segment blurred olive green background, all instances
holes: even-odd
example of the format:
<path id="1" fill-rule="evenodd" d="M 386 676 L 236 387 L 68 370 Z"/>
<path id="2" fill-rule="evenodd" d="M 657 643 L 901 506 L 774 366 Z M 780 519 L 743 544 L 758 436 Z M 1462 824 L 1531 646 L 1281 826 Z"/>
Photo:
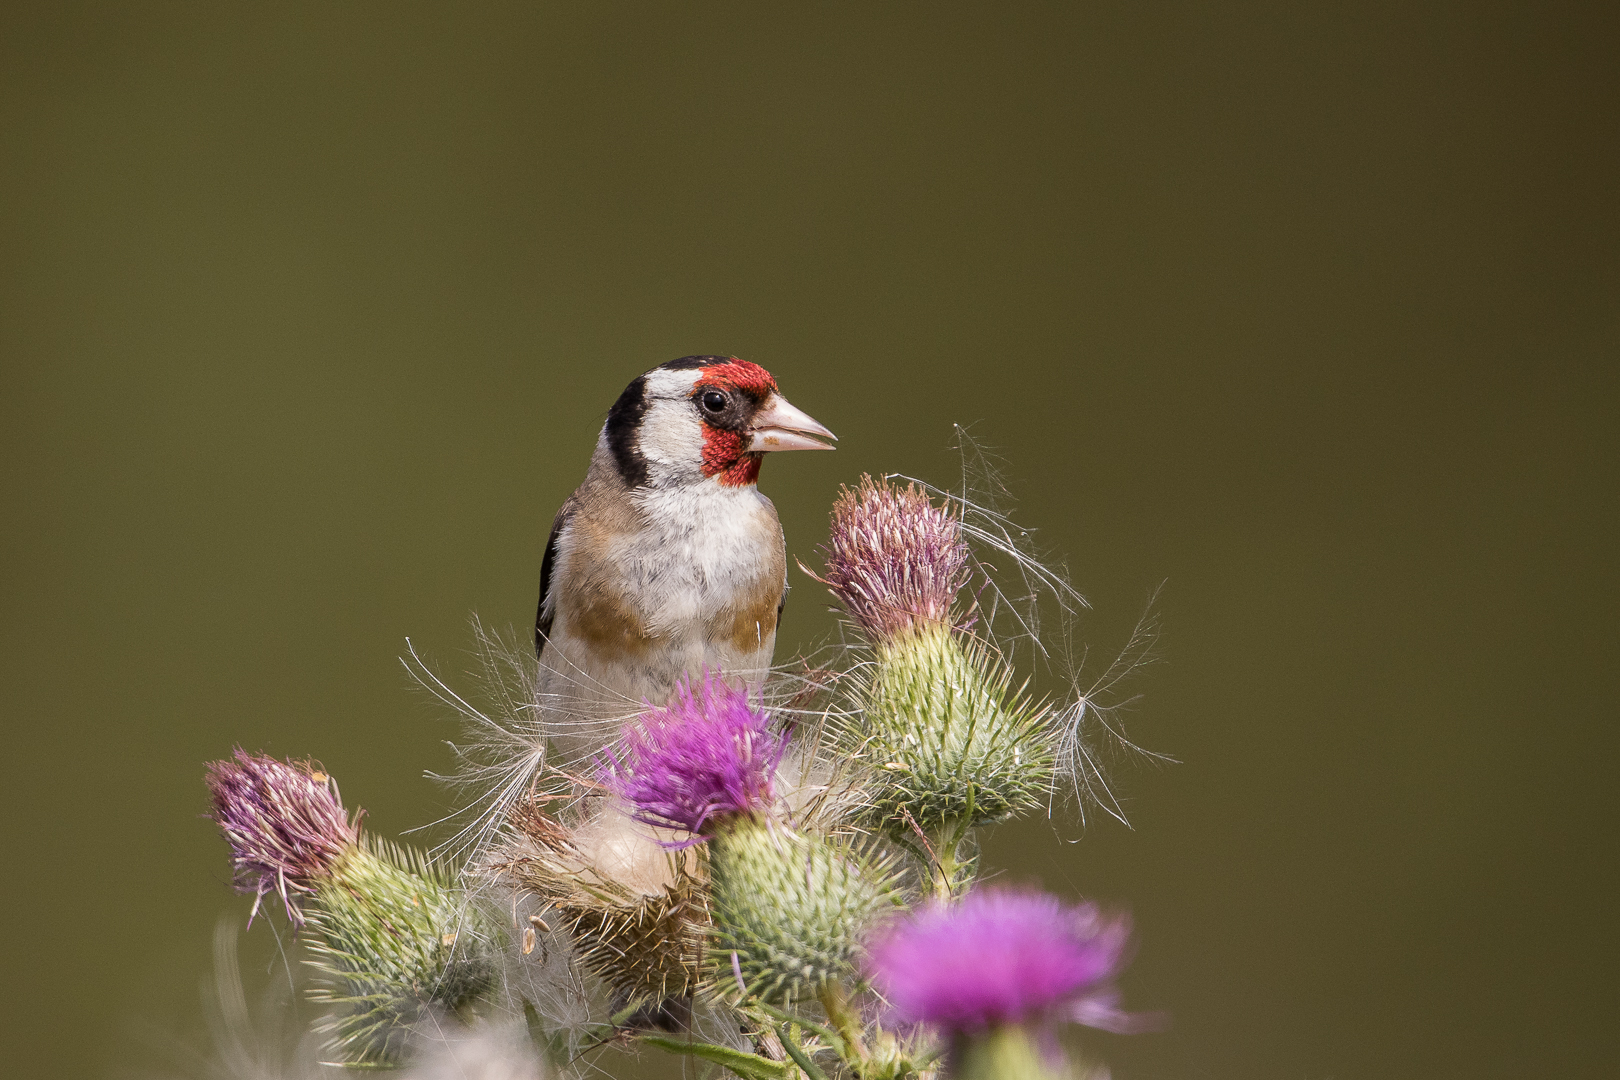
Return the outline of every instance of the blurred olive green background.
<path id="1" fill-rule="evenodd" d="M 1130 1005 L 1173 1014 L 1168 1033 L 1090 1041 L 1122 1078 L 1590 1077 L 1615 1075 L 1615 437 L 1620 329 L 1620 22 L 1609 4 L 750 5 L 79 4 L 9 2 L 0 15 L 0 453 L 4 503 L 3 1052 L 6 1076 L 95 1076 L 168 1062 L 163 1039 L 203 1040 L 198 992 L 218 914 L 244 914 L 205 810 L 200 763 L 237 745 L 321 759 L 388 835 L 435 819 L 448 799 L 421 771 L 446 765 L 451 723 L 412 689 L 396 660 L 407 636 L 451 678 L 469 668 L 467 615 L 524 626 L 552 512 L 579 480 L 606 407 L 631 376 L 682 353 L 732 352 L 770 367 L 791 399 L 841 435 L 838 453 L 771 459 L 763 476 L 795 555 L 812 560 L 836 486 L 872 469 L 955 479 L 949 425 L 965 422 L 1008 463 L 1024 521 L 1067 560 L 1095 607 L 1080 628 L 1098 657 L 1115 650 L 1161 580 L 1165 661 L 1140 674 L 1132 734 L 1185 763 L 1122 774 L 1134 826 L 1028 823 L 992 836 L 990 858 L 1016 878 L 1132 906 L 1141 946 L 1126 985 Z M 796 571 L 779 656 L 832 626 L 818 587 Z M 252 978 L 267 980 L 269 930 L 254 927 Z"/>

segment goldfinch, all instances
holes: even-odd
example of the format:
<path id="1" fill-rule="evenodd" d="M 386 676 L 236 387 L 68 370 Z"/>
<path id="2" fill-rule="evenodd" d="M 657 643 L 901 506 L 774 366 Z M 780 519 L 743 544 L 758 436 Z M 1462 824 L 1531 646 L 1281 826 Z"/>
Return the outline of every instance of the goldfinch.
<path id="1" fill-rule="evenodd" d="M 623 722 L 649 703 L 663 705 L 682 676 L 717 669 L 757 689 L 769 669 L 787 585 L 784 537 L 774 506 L 755 486 L 765 452 L 832 448 L 833 433 L 787 401 L 766 369 L 730 356 L 688 356 L 663 364 L 632 381 L 607 413 L 585 480 L 558 511 L 542 561 L 535 641 L 539 661 L 536 708 L 556 766 L 576 768 L 617 735 Z"/>

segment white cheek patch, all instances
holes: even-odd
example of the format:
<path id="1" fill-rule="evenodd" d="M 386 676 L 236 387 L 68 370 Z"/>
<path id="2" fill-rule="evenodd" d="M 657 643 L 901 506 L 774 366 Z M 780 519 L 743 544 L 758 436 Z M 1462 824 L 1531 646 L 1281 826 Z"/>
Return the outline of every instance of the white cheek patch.
<path id="1" fill-rule="evenodd" d="M 677 478 L 681 479 L 702 478 L 701 454 L 704 438 L 703 426 L 691 404 L 685 400 L 653 400 L 644 416 L 639 431 L 638 448 L 649 465 L 649 473 L 654 482 Z"/>
<path id="2" fill-rule="evenodd" d="M 681 482 L 702 478 L 701 459 L 704 431 L 690 396 L 703 373 L 699 370 L 654 370 L 645 376 L 645 397 L 647 408 L 640 422 L 636 447 L 648 464 L 649 479 L 655 485 L 672 481 Z"/>

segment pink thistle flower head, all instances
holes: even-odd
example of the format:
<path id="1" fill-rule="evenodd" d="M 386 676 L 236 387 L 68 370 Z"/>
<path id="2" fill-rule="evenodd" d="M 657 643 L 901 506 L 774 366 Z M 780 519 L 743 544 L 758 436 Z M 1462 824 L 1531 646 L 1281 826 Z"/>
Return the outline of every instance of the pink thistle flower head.
<path id="1" fill-rule="evenodd" d="M 633 816 L 642 823 L 694 833 L 694 839 L 678 846 L 699 842 L 706 827 L 731 816 L 764 810 L 775 800 L 773 777 L 788 744 L 784 735 L 772 730 L 767 714 L 752 707 L 744 690 L 729 686 L 714 673 L 706 672 L 699 681 L 683 680 L 666 706 L 650 708 L 626 727 L 618 746 L 605 752 L 600 760 L 600 781 L 633 807 Z"/>
<path id="2" fill-rule="evenodd" d="M 1137 1018 L 1118 1011 L 1112 979 L 1124 965 L 1129 935 L 1127 920 L 1106 917 L 1093 905 L 1066 906 L 1055 897 L 1033 892 L 977 890 L 953 905 L 927 907 L 888 927 L 868 948 L 867 970 L 899 1021 L 928 1023 L 953 1033 L 979 1033 L 997 1025 L 1035 1023 L 1066 1019 L 1114 1031 L 1138 1030 Z"/>
<path id="3" fill-rule="evenodd" d="M 828 544 L 822 548 L 827 583 L 844 609 L 874 641 L 885 641 L 923 625 L 949 626 L 955 597 L 968 579 L 969 549 L 962 537 L 959 519 L 950 508 L 932 505 L 923 489 L 913 483 L 902 490 L 897 485 L 863 476 L 856 490 L 844 489 L 834 503 Z"/>
<path id="4" fill-rule="evenodd" d="M 297 926 L 304 924 L 296 895 L 313 893 L 318 881 L 331 874 L 336 860 L 359 841 L 358 817 L 347 818 L 332 779 L 310 767 L 283 762 L 267 756 L 249 754 L 238 748 L 233 759 L 208 763 L 206 777 L 212 800 L 212 816 L 231 847 L 236 889 L 255 895 L 254 915 L 266 894 L 273 891 L 282 899 L 289 919 Z"/>

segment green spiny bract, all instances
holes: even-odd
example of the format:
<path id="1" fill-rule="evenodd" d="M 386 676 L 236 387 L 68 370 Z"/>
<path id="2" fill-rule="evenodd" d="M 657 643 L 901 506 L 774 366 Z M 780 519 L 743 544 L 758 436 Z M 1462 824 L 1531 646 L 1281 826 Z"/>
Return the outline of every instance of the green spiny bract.
<path id="1" fill-rule="evenodd" d="M 1053 755 L 1045 711 L 1033 705 L 1011 684 L 1012 672 L 981 643 L 958 635 L 941 625 L 922 626 L 876 645 L 876 656 L 860 695 L 866 730 L 846 733 L 858 755 L 873 769 L 868 788 L 870 824 L 907 839 L 918 829 L 932 831 L 955 821 L 976 827 L 1043 804 L 1052 783 Z"/>
<path id="2" fill-rule="evenodd" d="M 412 1026 L 428 1011 L 439 1009 L 464 1015 L 493 984 L 496 973 L 492 952 L 498 932 L 455 885 L 449 872 L 416 851 L 368 839 L 346 852 L 317 891 L 307 922 L 316 933 L 311 964 L 325 975 L 328 985 L 315 992 L 314 998 L 343 1007 L 323 1024 L 348 1066 L 385 1067 L 399 1062 Z"/>
<path id="3" fill-rule="evenodd" d="M 715 835 L 710 844 L 711 910 L 715 925 L 715 942 L 710 965 L 716 988 L 725 998 L 754 998 L 769 1004 L 785 1004 L 813 995 L 825 984 L 851 975 L 862 930 L 892 890 L 884 867 L 849 849 L 819 837 L 797 833 L 783 825 L 742 817 Z"/>

